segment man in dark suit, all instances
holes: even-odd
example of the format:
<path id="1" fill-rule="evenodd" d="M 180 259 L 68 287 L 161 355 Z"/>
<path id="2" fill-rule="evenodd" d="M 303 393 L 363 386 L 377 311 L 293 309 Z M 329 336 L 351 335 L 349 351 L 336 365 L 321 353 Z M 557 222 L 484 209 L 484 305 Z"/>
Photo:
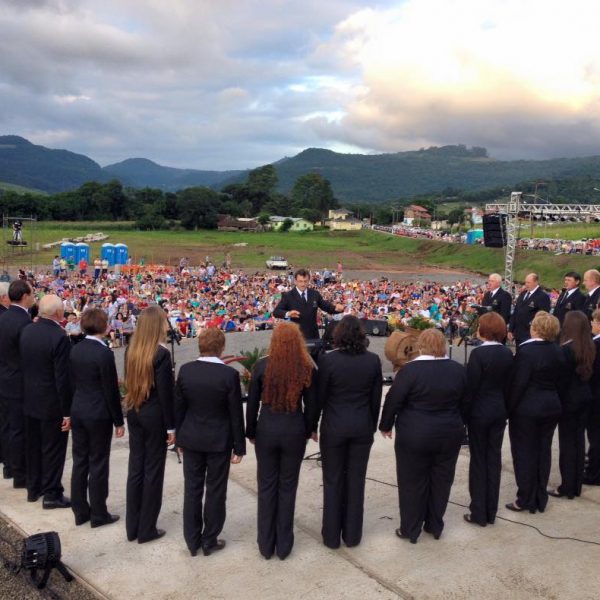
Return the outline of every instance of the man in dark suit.
<path id="1" fill-rule="evenodd" d="M 526 276 L 524 289 L 518 297 L 515 306 L 515 308 L 510 320 L 508 338 L 510 340 L 514 340 L 517 346 L 530 338 L 530 325 L 537 312 L 542 311 L 550 312 L 550 299 L 549 295 L 545 293 L 539 285 L 539 276 L 535 273 L 531 273 Z"/>
<path id="2" fill-rule="evenodd" d="M 579 287 L 581 283 L 581 276 L 577 273 L 572 271 L 565 274 L 564 279 L 564 287 L 556 302 L 553 313 L 559 320 L 562 327 L 565 316 L 568 312 L 574 310 L 582 310 L 585 302 L 585 296 L 580 292 Z"/>
<path id="3" fill-rule="evenodd" d="M 23 330 L 20 341 L 24 388 L 24 412 L 26 420 L 27 460 L 27 481 L 28 499 L 34 501 L 43 495 L 43 509 L 70 508 L 70 502 L 63 494 L 62 480 L 70 423 L 70 414 L 72 394 L 69 376 L 69 363 L 70 345 L 67 335 L 59 324 L 65 316 L 62 301 L 57 295 L 48 294 L 39 301 L 39 320 Z"/>
<path id="4" fill-rule="evenodd" d="M 225 523 L 227 486 L 230 462 L 234 464 L 241 462 L 242 456 L 246 453 L 244 423 L 239 374 L 235 369 L 224 364 L 220 358 L 225 346 L 225 336 L 221 330 L 209 328 L 201 332 L 198 338 L 200 358 L 182 366 L 178 376 L 175 395 L 175 410 L 178 447 L 183 450 L 183 468 L 185 481 L 183 519 L 184 537 L 190 553 L 194 556 L 201 547 L 205 556 L 224 547 L 226 541 L 217 539 Z M 203 512 L 201 506 L 206 485 L 206 493 Z"/>
<path id="5" fill-rule="evenodd" d="M 494 273 L 489 276 L 487 285 L 488 289 L 484 295 L 482 302 L 482 306 L 489 307 L 493 311 L 501 315 L 507 324 L 509 323 L 511 313 L 512 301 L 512 297 L 510 293 L 501 288 L 502 278 L 498 273 Z"/>
<path id="6" fill-rule="evenodd" d="M 282 297 L 273 313 L 276 318 L 289 319 L 299 325 L 303 335 L 307 340 L 320 339 L 317 323 L 317 310 L 320 309 L 330 314 L 341 313 L 344 309 L 343 304 L 333 304 L 323 299 L 319 292 L 309 287 L 310 273 L 305 269 L 298 269 L 294 275 L 295 287 L 291 291 L 283 293 Z"/>
<path id="7" fill-rule="evenodd" d="M 594 268 L 585 272 L 584 275 L 583 282 L 588 294 L 585 298 L 585 301 L 582 309 L 591 321 L 593 312 L 599 307 L 600 301 L 600 272 Z"/>
<path id="8" fill-rule="evenodd" d="M 17 280 L 11 283 L 8 290 L 8 295 L 11 302 L 9 308 L 0 315 L 0 440 L 4 465 L 3 474 L 6 479 L 13 478 L 13 487 L 18 488 L 25 488 L 26 480 L 25 446 L 23 407 L 23 387 L 19 343 L 22 330 L 32 321 L 27 310 L 33 305 L 34 299 L 33 291 L 27 281 Z"/>

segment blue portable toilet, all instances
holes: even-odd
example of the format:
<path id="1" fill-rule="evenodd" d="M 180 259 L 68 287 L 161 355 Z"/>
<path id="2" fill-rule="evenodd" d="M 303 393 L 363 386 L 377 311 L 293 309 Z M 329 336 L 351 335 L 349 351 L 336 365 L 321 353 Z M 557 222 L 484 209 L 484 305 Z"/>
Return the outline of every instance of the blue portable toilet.
<path id="1" fill-rule="evenodd" d="M 128 260 L 128 245 L 121 243 L 115 244 L 115 264 L 126 265 Z"/>
<path id="2" fill-rule="evenodd" d="M 110 243 L 104 243 L 101 248 L 101 260 L 107 259 L 109 266 L 114 266 L 115 262 L 115 246 Z"/>
<path id="3" fill-rule="evenodd" d="M 70 242 L 63 242 L 61 245 L 61 249 L 60 256 L 62 260 L 63 258 L 68 261 L 71 259 L 75 262 L 76 254 L 76 247 L 74 243 Z"/>
<path id="4" fill-rule="evenodd" d="M 75 262 L 78 263 L 84 258 L 89 265 L 90 259 L 90 248 L 88 244 L 82 242 L 75 244 L 76 251 L 75 258 Z"/>
<path id="5" fill-rule="evenodd" d="M 475 244 L 477 240 L 482 238 L 483 236 L 483 230 L 481 229 L 472 229 L 467 232 L 466 243 L 471 245 Z"/>

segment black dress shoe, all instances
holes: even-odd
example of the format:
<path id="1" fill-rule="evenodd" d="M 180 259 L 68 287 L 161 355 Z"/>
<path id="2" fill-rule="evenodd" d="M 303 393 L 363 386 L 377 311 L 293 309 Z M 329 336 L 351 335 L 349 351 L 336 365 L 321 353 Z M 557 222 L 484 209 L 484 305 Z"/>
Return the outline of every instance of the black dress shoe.
<path id="1" fill-rule="evenodd" d="M 410 539 L 410 543 L 412 544 L 416 544 L 417 542 L 417 538 L 410 538 L 402 533 L 400 529 L 396 529 L 395 532 L 398 537 L 404 539 Z"/>
<path id="2" fill-rule="evenodd" d="M 485 522 L 481 523 L 483 522 L 476 521 L 472 518 L 472 514 L 468 513 L 463 515 L 464 520 L 469 523 L 483 527 L 484 527 L 488 524 Z"/>
<path id="3" fill-rule="evenodd" d="M 36 493 L 28 492 L 27 499 L 28 502 L 37 502 L 41 496 L 41 494 L 40 493 Z"/>
<path id="4" fill-rule="evenodd" d="M 148 543 L 149 542 L 162 538 L 166 533 L 166 531 L 161 529 L 157 529 L 155 534 L 149 538 L 147 539 L 143 539 L 143 540 L 138 538 L 138 544 Z"/>
<path id="5" fill-rule="evenodd" d="M 204 556 L 208 556 L 215 552 L 223 549 L 226 545 L 225 540 L 218 539 L 213 543 L 209 545 L 202 545 L 202 551 Z"/>
<path id="6" fill-rule="evenodd" d="M 101 520 L 91 520 L 91 528 L 95 528 L 114 523 L 120 520 L 120 515 L 114 515 L 108 514 L 108 516 Z"/>
<path id="7" fill-rule="evenodd" d="M 63 496 L 63 497 L 56 499 L 51 500 L 43 499 L 43 509 L 62 509 L 71 507 L 71 502 L 67 497 Z"/>
<path id="8" fill-rule="evenodd" d="M 437 533 L 434 533 L 429 527 L 425 526 L 424 525 L 423 529 L 425 532 L 433 536 L 435 540 L 439 540 L 441 536 L 441 532 Z"/>
<path id="9" fill-rule="evenodd" d="M 516 504 L 516 502 L 512 502 L 505 505 L 506 508 L 512 511 L 517 512 L 522 512 L 526 510 L 528 510 L 523 507 L 521 507 Z M 530 507 L 529 511 L 532 515 L 536 513 L 536 509 L 531 509 Z M 543 513 L 543 510 L 539 511 Z"/>
<path id="10" fill-rule="evenodd" d="M 80 526 L 90 521 L 90 517 L 89 515 L 81 516 L 76 515 L 75 518 L 75 522 L 76 526 Z"/>
<path id="11" fill-rule="evenodd" d="M 574 498 L 574 495 L 568 495 L 561 492 L 557 489 L 553 489 L 551 490 L 547 490 L 547 492 L 550 496 L 558 498 L 563 498 L 565 497 L 571 500 L 572 499 Z"/>

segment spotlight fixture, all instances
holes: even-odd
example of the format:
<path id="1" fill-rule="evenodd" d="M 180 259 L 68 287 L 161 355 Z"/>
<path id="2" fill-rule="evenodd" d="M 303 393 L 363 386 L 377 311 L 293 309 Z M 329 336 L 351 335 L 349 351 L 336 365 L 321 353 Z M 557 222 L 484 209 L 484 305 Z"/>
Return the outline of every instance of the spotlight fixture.
<path id="1" fill-rule="evenodd" d="M 34 535 L 29 537 L 24 540 L 21 562 L 21 568 L 30 571 L 31 579 L 38 589 L 43 589 L 46 585 L 52 569 L 56 568 L 67 582 L 73 581 L 73 577 L 61 561 L 61 543 L 58 533 L 54 532 L 47 532 Z M 37 579 L 37 569 L 44 570 L 42 578 L 38 583 Z"/>

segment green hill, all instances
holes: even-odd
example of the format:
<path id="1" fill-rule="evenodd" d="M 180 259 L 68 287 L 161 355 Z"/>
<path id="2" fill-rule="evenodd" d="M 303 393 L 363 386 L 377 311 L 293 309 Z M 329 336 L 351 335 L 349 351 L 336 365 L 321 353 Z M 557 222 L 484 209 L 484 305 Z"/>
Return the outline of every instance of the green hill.
<path id="1" fill-rule="evenodd" d="M 13 184 L 0 181 L 0 191 L 13 192 L 20 194 L 37 194 L 46 195 L 47 193 L 43 191 L 38 189 L 25 187 Z"/>
<path id="2" fill-rule="evenodd" d="M 24 138 L 12 135 L 0 136 L 0 180 L 15 185 L 42 190 L 53 193 L 73 189 L 88 181 L 106 181 L 107 177 L 102 171 L 100 166 L 88 157 L 65 150 L 56 150 L 33 144 Z"/>
<path id="3" fill-rule="evenodd" d="M 165 191 L 175 191 L 183 188 L 197 186 L 218 187 L 225 181 L 238 176 L 243 171 L 206 171 L 191 169 L 181 169 L 162 166 L 150 160 L 142 158 L 133 158 L 104 167 L 103 172 L 112 178 L 117 178 L 125 185 L 141 188 L 150 187 L 161 189 Z"/>

